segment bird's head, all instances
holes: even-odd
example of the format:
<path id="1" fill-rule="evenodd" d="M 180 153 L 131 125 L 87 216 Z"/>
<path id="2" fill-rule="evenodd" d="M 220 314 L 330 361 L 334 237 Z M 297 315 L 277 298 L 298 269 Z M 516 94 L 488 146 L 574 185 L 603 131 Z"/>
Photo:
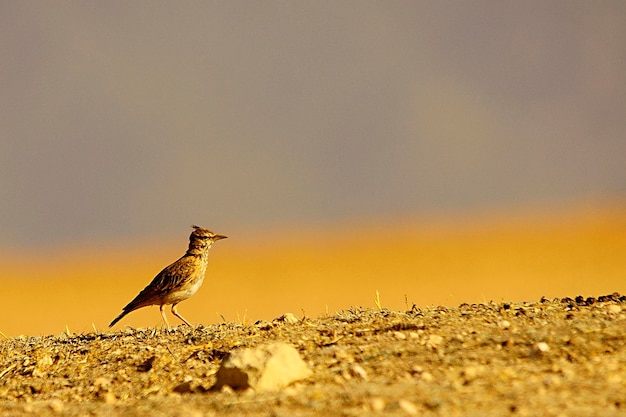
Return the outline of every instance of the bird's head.
<path id="1" fill-rule="evenodd" d="M 192 226 L 194 230 L 191 234 L 189 238 L 190 242 L 188 252 L 191 253 L 196 254 L 209 249 L 214 241 L 224 239 L 228 236 L 220 235 L 216 234 L 209 230 L 195 225 Z"/>

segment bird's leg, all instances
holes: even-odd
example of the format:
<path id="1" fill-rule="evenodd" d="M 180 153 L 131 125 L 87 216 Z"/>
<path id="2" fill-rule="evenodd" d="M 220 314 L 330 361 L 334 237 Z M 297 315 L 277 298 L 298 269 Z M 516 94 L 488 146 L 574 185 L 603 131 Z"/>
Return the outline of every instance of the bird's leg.
<path id="1" fill-rule="evenodd" d="M 166 317 L 166 315 L 164 309 L 163 310 L 164 305 L 160 305 L 160 312 L 162 316 L 164 322 L 166 326 L 166 328 L 169 332 L 170 328 L 169 323 Z"/>
<path id="2" fill-rule="evenodd" d="M 173 304 L 171 308 L 171 311 L 173 315 L 174 315 L 184 322 L 188 326 L 193 328 L 193 326 L 181 315 L 177 312 L 176 305 L 178 304 Z"/>

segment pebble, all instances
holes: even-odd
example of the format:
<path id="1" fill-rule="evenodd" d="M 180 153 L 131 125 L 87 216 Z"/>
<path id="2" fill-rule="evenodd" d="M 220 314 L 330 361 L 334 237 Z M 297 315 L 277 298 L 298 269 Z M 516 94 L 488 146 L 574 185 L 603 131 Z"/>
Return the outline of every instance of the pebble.
<path id="1" fill-rule="evenodd" d="M 295 314 L 291 313 L 288 312 L 277 318 L 272 321 L 281 321 L 285 323 L 294 324 L 300 322 L 300 320 Z"/>
<path id="2" fill-rule="evenodd" d="M 102 377 L 98 377 L 94 379 L 93 386 L 100 388 L 104 388 L 109 386 L 111 383 L 112 382 L 110 378 Z"/>
<path id="3" fill-rule="evenodd" d="M 498 324 L 500 328 L 505 329 L 505 330 L 510 328 L 511 324 L 508 320 L 503 320 L 498 323 Z"/>
<path id="4" fill-rule="evenodd" d="M 548 352 L 550 349 L 549 345 L 547 343 L 543 342 L 540 342 L 535 345 L 536 349 L 541 352 Z"/>
<path id="5" fill-rule="evenodd" d="M 406 335 L 403 333 L 398 331 L 394 331 L 393 333 L 394 337 L 400 340 L 404 340 L 406 339 Z"/>
<path id="6" fill-rule="evenodd" d="M 480 370 L 477 366 L 468 366 L 463 369 L 462 374 L 467 381 L 471 381 L 477 378 L 477 377 L 481 371 Z"/>
<path id="7" fill-rule="evenodd" d="M 104 394 L 102 398 L 105 403 L 108 404 L 113 404 L 117 402 L 117 398 L 116 397 L 113 393 L 109 392 L 108 392 Z"/>
<path id="8" fill-rule="evenodd" d="M 360 378 L 367 381 L 368 377 L 367 373 L 365 370 L 361 365 L 357 364 L 353 364 L 351 367 L 351 373 L 355 376 Z"/>
<path id="9" fill-rule="evenodd" d="M 421 373 L 420 377 L 423 381 L 428 382 L 432 382 L 434 379 L 433 375 L 430 372 L 426 371 Z"/>
<path id="10" fill-rule="evenodd" d="M 619 314 L 622 310 L 622 308 L 618 305 L 612 304 L 607 307 L 608 312 L 614 314 Z"/>
<path id="11" fill-rule="evenodd" d="M 418 414 L 418 410 L 415 404 L 410 401 L 402 399 L 398 401 L 398 403 L 399 407 L 409 415 L 413 416 Z"/>
<path id="12" fill-rule="evenodd" d="M 61 413 L 64 409 L 64 405 L 62 401 L 58 399 L 52 399 L 54 400 L 50 400 L 50 402 L 48 404 L 51 410 L 57 413 Z"/>
<path id="13" fill-rule="evenodd" d="M 443 341 L 443 337 L 439 335 L 431 335 L 428 337 L 427 344 L 428 346 L 432 348 L 437 348 Z"/>
<path id="14" fill-rule="evenodd" d="M 379 397 L 376 397 L 371 399 L 370 406 L 372 411 L 377 412 L 382 412 L 384 409 L 386 404 L 385 403 L 384 399 L 383 399 Z"/>

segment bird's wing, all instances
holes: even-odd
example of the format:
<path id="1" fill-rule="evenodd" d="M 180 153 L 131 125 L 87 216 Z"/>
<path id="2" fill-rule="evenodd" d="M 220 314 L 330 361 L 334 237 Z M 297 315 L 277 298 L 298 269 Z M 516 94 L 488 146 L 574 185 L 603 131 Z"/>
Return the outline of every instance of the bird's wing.
<path id="1" fill-rule="evenodd" d="M 159 304 L 163 297 L 180 287 L 184 284 L 185 277 L 189 274 L 190 263 L 185 255 L 165 268 L 123 309 L 126 311 L 131 311 L 138 308 L 150 305 Z"/>
<path id="2" fill-rule="evenodd" d="M 183 286 L 186 278 L 190 275 L 194 267 L 193 259 L 187 256 L 183 256 L 178 260 L 165 268 L 160 272 L 146 288 L 146 289 L 151 288 L 155 290 L 158 294 L 167 294 Z"/>

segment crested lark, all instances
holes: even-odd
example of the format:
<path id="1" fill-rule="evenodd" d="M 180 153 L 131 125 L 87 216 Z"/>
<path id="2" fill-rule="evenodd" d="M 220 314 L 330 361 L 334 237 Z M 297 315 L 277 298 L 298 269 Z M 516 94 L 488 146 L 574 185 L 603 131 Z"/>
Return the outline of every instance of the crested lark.
<path id="1" fill-rule="evenodd" d="M 192 226 L 194 230 L 189 237 L 189 246 L 185 254 L 179 259 L 165 268 L 129 303 L 123 309 L 122 313 L 111 322 L 109 327 L 113 326 L 128 313 L 140 308 L 153 305 L 159 305 L 162 317 L 169 330 L 169 324 L 163 309 L 164 305 L 172 305 L 170 312 L 191 327 L 190 323 L 177 312 L 176 305 L 195 294 L 203 282 L 208 261 L 208 252 L 213 242 L 227 237 L 197 226 Z"/>

